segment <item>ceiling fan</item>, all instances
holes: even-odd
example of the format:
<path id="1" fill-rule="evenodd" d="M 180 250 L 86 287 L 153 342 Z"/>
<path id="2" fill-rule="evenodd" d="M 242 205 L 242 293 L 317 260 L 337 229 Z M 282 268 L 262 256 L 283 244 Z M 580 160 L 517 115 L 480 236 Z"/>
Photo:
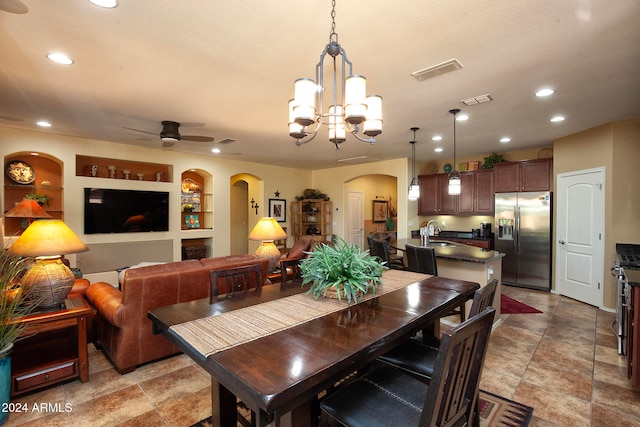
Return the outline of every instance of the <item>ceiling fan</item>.
<path id="1" fill-rule="evenodd" d="M 215 139 L 213 137 L 193 135 L 181 135 L 179 132 L 180 123 L 173 121 L 162 121 L 161 123 L 163 127 L 159 135 L 162 141 L 162 147 L 171 147 L 181 140 L 185 140 L 199 142 L 211 142 Z M 138 132 L 156 135 L 156 133 L 126 127 L 124 128 Z"/>

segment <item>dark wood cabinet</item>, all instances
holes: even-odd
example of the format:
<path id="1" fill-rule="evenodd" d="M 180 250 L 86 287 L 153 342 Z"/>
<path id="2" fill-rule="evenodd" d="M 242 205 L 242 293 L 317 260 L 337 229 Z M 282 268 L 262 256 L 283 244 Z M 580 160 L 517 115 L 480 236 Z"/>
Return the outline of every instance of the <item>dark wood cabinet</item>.
<path id="1" fill-rule="evenodd" d="M 631 289 L 631 296 L 628 309 L 627 336 L 627 350 L 628 376 L 631 380 L 634 386 L 640 386 L 640 287 L 634 285 Z"/>
<path id="2" fill-rule="evenodd" d="M 457 213 L 464 214 L 475 214 L 475 205 L 474 201 L 475 197 L 476 172 L 466 172 L 460 174 L 461 180 L 461 192 L 459 196 L 457 196 Z"/>
<path id="3" fill-rule="evenodd" d="M 475 173 L 474 213 L 481 214 L 492 215 L 494 212 L 494 188 L 493 184 L 494 182 L 493 171 L 490 169 L 483 169 L 485 170 L 480 170 Z"/>
<path id="4" fill-rule="evenodd" d="M 494 189 L 495 193 L 508 192 L 545 191 L 551 191 L 552 181 L 552 159 L 538 159 L 518 162 L 507 162 L 494 164 L 493 170 L 494 184 Z"/>
<path id="5" fill-rule="evenodd" d="M 422 175 L 418 177 L 420 186 L 420 197 L 418 201 L 418 215 L 460 215 L 489 214 L 493 212 L 493 176 L 492 171 L 471 171 L 461 173 L 461 195 L 448 195 L 448 174 Z M 479 178 L 482 188 L 478 192 L 478 180 Z"/>
<path id="6" fill-rule="evenodd" d="M 79 378 L 83 383 L 89 380 L 87 337 L 87 320 L 93 310 L 81 295 L 71 295 L 65 302 L 65 308 L 58 310 L 43 310 L 22 318 L 17 321 L 29 325 L 23 338 L 15 343 L 12 353 L 11 382 L 11 397 L 33 391 L 70 379 Z"/>
<path id="7" fill-rule="evenodd" d="M 443 175 L 441 174 L 434 175 L 421 175 L 418 177 L 420 188 L 420 197 L 418 200 L 418 215 L 437 215 L 439 206 L 438 200 L 439 198 L 438 181 L 438 177 Z"/>

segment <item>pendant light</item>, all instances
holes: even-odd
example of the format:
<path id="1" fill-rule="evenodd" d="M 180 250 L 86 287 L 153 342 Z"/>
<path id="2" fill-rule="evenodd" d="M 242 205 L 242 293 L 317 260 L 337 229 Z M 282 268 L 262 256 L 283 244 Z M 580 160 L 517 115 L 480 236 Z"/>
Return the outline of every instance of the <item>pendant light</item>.
<path id="1" fill-rule="evenodd" d="M 412 146 L 412 179 L 410 185 L 408 189 L 408 200 L 413 201 L 417 200 L 420 196 L 420 189 L 418 181 L 415 172 L 415 160 L 416 158 L 415 151 L 416 135 L 415 137 L 416 131 L 420 129 L 417 127 L 413 127 L 409 129 L 413 132 L 413 140 L 409 142 Z"/>
<path id="2" fill-rule="evenodd" d="M 460 109 L 452 109 L 448 111 L 453 115 L 453 170 L 449 173 L 448 186 L 448 195 L 459 195 L 461 191 L 461 180 L 460 175 L 456 167 L 456 114 L 460 112 Z"/>

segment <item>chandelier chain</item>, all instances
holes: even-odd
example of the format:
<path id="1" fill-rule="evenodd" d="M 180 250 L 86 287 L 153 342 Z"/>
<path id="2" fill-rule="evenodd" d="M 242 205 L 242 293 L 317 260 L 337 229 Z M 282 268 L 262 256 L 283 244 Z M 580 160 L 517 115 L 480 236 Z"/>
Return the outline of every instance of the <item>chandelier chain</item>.
<path id="1" fill-rule="evenodd" d="M 335 19 L 335 4 L 336 4 L 335 0 L 332 0 L 332 8 L 331 15 L 332 23 L 330 37 L 330 41 L 334 40 L 334 37 L 337 41 L 337 34 L 335 30 L 336 26 Z"/>

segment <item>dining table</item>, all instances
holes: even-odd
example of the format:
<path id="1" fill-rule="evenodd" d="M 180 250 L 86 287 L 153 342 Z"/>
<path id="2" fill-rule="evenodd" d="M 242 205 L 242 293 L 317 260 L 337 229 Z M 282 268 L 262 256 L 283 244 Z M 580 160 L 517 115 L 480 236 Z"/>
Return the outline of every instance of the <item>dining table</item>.
<path id="1" fill-rule="evenodd" d="M 212 379 L 212 421 L 214 426 L 237 426 L 237 399 L 258 415 L 260 426 L 269 421 L 278 426 L 317 426 L 317 397 L 345 378 L 366 368 L 378 357 L 420 330 L 437 331 L 440 317 L 470 298 L 480 286 L 476 283 L 398 270 L 388 270 L 383 273 L 382 284 L 375 294 L 369 294 L 357 303 L 328 298 L 315 298 L 306 292 L 307 288 L 295 286 L 268 285 L 252 295 L 236 296 L 213 303 L 207 298 L 152 309 L 148 314 L 154 333 L 161 334 L 208 372 Z"/>

